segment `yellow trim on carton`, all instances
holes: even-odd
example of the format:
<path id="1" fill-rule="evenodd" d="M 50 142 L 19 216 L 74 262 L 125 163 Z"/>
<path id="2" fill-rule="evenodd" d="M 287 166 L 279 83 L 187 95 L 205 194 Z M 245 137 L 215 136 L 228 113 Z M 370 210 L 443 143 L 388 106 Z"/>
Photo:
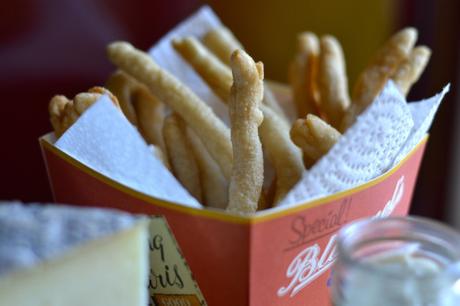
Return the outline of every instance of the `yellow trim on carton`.
<path id="1" fill-rule="evenodd" d="M 414 148 L 411 152 L 394 167 L 382 175 L 368 182 L 353 188 L 336 193 L 332 195 L 321 198 L 316 199 L 310 202 L 285 209 L 286 210 L 275 211 L 271 213 L 268 210 L 266 213 L 262 211 L 255 217 L 258 217 L 256 222 L 264 221 L 272 219 L 278 217 L 294 213 L 305 209 L 319 206 L 327 202 L 330 202 L 343 197 L 349 196 L 360 191 L 376 185 L 377 184 L 383 181 L 397 171 L 418 149 L 422 145 L 427 142 L 429 136 L 427 134 Z"/>
<path id="2" fill-rule="evenodd" d="M 99 173 L 85 165 L 71 156 L 60 150 L 46 140 L 42 137 L 39 141 L 44 148 L 63 159 L 75 167 L 89 175 L 116 189 L 128 194 L 133 197 L 148 203 L 186 213 L 192 215 L 199 215 L 210 216 L 216 219 L 241 223 L 247 223 L 247 221 L 239 221 L 245 216 L 232 215 L 219 211 L 212 211 L 208 209 L 202 209 L 189 207 L 179 204 L 151 197 L 141 192 L 137 191 L 118 182 L 104 175 Z"/>
<path id="3" fill-rule="evenodd" d="M 41 137 L 39 140 L 42 147 L 63 159 L 75 167 L 116 189 L 128 194 L 133 197 L 148 203 L 178 211 L 191 215 L 207 217 L 213 219 L 241 224 L 253 224 L 270 220 L 295 213 L 309 208 L 316 207 L 339 198 L 350 195 L 375 185 L 384 180 L 398 170 L 414 153 L 422 145 L 427 141 L 428 135 L 401 161 L 393 168 L 384 174 L 366 183 L 351 189 L 328 196 L 303 204 L 292 207 L 281 208 L 258 212 L 254 215 L 248 216 L 232 214 L 212 208 L 205 208 L 201 209 L 184 206 L 176 203 L 154 198 L 131 188 L 123 185 L 95 171 L 59 149 L 52 144 L 47 139 L 49 134 Z"/>

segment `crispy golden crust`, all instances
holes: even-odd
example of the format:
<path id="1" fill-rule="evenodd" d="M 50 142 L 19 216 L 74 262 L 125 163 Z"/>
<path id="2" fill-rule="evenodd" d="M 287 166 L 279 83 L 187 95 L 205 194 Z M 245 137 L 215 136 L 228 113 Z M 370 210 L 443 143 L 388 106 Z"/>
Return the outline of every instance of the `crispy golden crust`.
<path id="1" fill-rule="evenodd" d="M 274 188 L 273 205 L 276 206 L 285 196 L 289 191 L 300 179 L 305 169 L 302 162 L 302 154 L 299 148 L 291 141 L 289 133 L 289 127 L 279 115 L 268 107 L 263 105 L 262 107 L 264 118 L 263 122 L 259 128 L 260 137 L 263 145 L 274 168 L 276 173 L 276 180 Z"/>
<path id="2" fill-rule="evenodd" d="M 178 51 L 181 55 L 197 72 L 220 98 L 224 101 L 228 101 L 229 97 L 229 89 L 232 85 L 233 79 L 230 69 L 224 64 L 200 42 L 193 37 L 187 37 L 182 39 L 175 39 L 172 43 L 176 51 Z"/>
<path id="3" fill-rule="evenodd" d="M 225 103 L 227 103 L 229 91 L 231 84 L 227 84 L 230 76 L 232 81 L 233 79 L 229 68 L 231 53 L 237 49 L 243 49 L 242 45 L 234 36 L 229 29 L 222 27 L 221 27 L 210 30 L 203 38 L 203 43 L 214 55 L 218 57 L 223 64 L 227 67 L 227 72 L 223 69 L 213 60 L 208 63 L 215 66 L 212 69 L 213 74 L 209 76 L 205 75 L 195 68 L 202 77 L 214 91 L 217 95 L 221 97 Z M 263 102 L 282 116 L 283 120 L 288 121 L 276 98 L 271 92 L 267 84 L 265 86 Z M 227 82 L 222 82 L 217 86 L 212 83 L 224 80 Z M 192 66 L 194 66 L 191 61 L 187 60 Z"/>
<path id="4" fill-rule="evenodd" d="M 267 114 L 266 120 L 263 121 L 259 129 L 260 136 L 263 146 L 268 153 L 268 157 L 274 166 L 278 178 L 275 187 L 275 203 L 278 203 L 292 186 L 298 181 L 304 169 L 302 162 L 302 157 L 301 152 L 291 141 L 289 135 L 289 127 L 282 116 L 278 115 L 279 113 L 266 106 L 262 106 L 263 112 Z M 231 69 L 224 65 L 217 67 L 208 67 L 206 78 L 202 69 L 197 69 L 197 71 L 216 93 L 218 88 L 222 91 L 226 91 L 220 95 L 230 97 L 230 87 L 227 80 L 229 76 L 233 80 Z M 211 79 L 220 84 L 215 83 L 211 84 L 207 81 Z M 269 201 L 261 202 L 265 205 L 270 206 Z M 214 60 L 207 63 L 211 66 L 215 64 Z M 221 100 L 225 103 L 229 100 Z M 264 90 L 264 95 L 268 92 Z M 187 61 L 189 56 L 185 57 Z"/>
<path id="5" fill-rule="evenodd" d="M 228 178 L 231 176 L 233 155 L 229 129 L 225 125 L 213 112 L 211 108 L 207 105 L 187 87 L 170 74 L 158 66 L 150 56 L 125 42 L 116 42 L 108 45 L 108 55 L 111 61 L 125 71 L 147 86 L 153 94 L 163 102 L 167 104 L 176 112 L 180 115 L 202 140 L 211 155 L 218 163 L 224 175 Z"/>
<path id="6" fill-rule="evenodd" d="M 120 103 L 121 108 L 125 115 L 132 124 L 137 126 L 139 131 L 147 143 L 155 145 L 164 150 L 164 144 L 162 134 L 162 129 L 165 112 L 165 105 L 149 92 L 148 88 L 143 84 L 139 82 L 129 75 L 121 70 L 118 70 L 112 74 L 107 82 L 107 85 L 118 99 Z"/>
<path id="7" fill-rule="evenodd" d="M 65 107 L 70 101 L 69 99 L 62 95 L 56 95 L 50 100 L 48 109 L 51 123 L 54 131 L 57 137 L 59 137 L 68 127 L 64 127 L 62 122 L 63 118 L 63 114 Z"/>
<path id="8" fill-rule="evenodd" d="M 320 99 L 320 109 L 326 116 L 329 123 L 333 126 L 339 128 L 343 116 L 350 103 L 350 99 L 348 91 L 348 83 L 346 74 L 345 61 L 342 48 L 340 44 L 336 38 L 332 36 L 326 35 L 321 38 L 320 45 L 320 50 L 318 76 L 318 87 Z"/>
<path id="9" fill-rule="evenodd" d="M 393 36 L 387 42 L 378 52 L 374 58 L 359 77 L 354 89 L 353 96 L 353 103 L 365 107 L 369 105 L 381 90 L 386 82 L 402 61 L 406 58 L 416 42 L 417 36 L 417 31 L 412 28 L 406 28 L 397 33 Z"/>
<path id="10" fill-rule="evenodd" d="M 185 124 L 181 118 L 175 114 L 172 114 L 164 119 L 163 133 L 168 159 L 173 173 L 176 177 L 187 190 L 193 196 L 200 202 L 202 201 L 202 195 L 198 165 L 194 153 L 191 148 L 191 144 L 186 135 L 186 128 Z"/>
<path id="11" fill-rule="evenodd" d="M 205 34 L 203 38 L 203 42 L 206 47 L 210 50 L 224 63 L 230 67 L 231 62 L 230 59 L 233 52 L 237 49 L 241 49 L 243 48 L 241 44 L 235 37 L 231 31 L 227 28 L 222 26 L 212 29 Z"/>
<path id="12" fill-rule="evenodd" d="M 231 64 L 234 82 L 232 86 L 229 104 L 229 110 L 232 129 L 231 130 L 234 159 L 233 170 L 230 182 L 229 191 L 229 202 L 227 210 L 242 213 L 252 213 L 257 210 L 259 198 L 262 190 L 263 180 L 263 157 L 262 146 L 259 139 L 258 128 L 263 120 L 263 115 L 260 108 L 263 96 L 263 66 L 260 62 L 256 64 L 251 57 L 241 50 L 236 50 L 232 55 Z"/>
<path id="13" fill-rule="evenodd" d="M 91 88 L 87 92 L 79 93 L 74 97 L 73 102 L 74 109 L 79 116 L 88 108 L 97 100 L 104 95 L 107 95 L 116 107 L 120 109 L 120 106 L 118 100 L 110 91 L 105 88 L 96 86 Z"/>
<path id="14" fill-rule="evenodd" d="M 293 141 L 303 152 L 308 158 L 315 162 L 328 152 L 339 139 L 341 135 L 339 132 L 320 118 L 310 114 L 304 119 L 298 119 L 293 125 L 290 133 Z"/>
<path id="15" fill-rule="evenodd" d="M 146 141 L 147 143 L 157 145 L 161 150 L 165 148 L 164 142 L 162 134 L 162 129 L 165 116 L 165 105 L 160 100 L 150 93 L 144 85 L 138 87 L 133 93 L 131 103 L 136 113 L 137 121 L 137 126 L 139 131 Z"/>
<path id="16" fill-rule="evenodd" d="M 192 149 L 196 158 L 200 174 L 200 179 L 202 190 L 203 200 L 202 204 L 206 206 L 223 209 L 227 208 L 228 200 L 228 182 L 223 175 L 219 167 L 213 158 L 209 154 L 199 138 L 191 129 L 187 129 L 187 135 L 190 141 Z"/>
<path id="17" fill-rule="evenodd" d="M 117 98 L 120 104 L 122 110 L 126 117 L 133 125 L 137 125 L 137 118 L 135 110 L 132 104 L 132 98 L 133 92 L 139 87 L 139 83 L 132 78 L 121 70 L 117 70 L 109 77 L 106 83 L 106 88 L 112 92 Z"/>
<path id="18" fill-rule="evenodd" d="M 420 77 L 429 61 L 431 55 L 431 51 L 428 47 L 424 46 L 419 46 L 414 48 L 406 59 L 402 62 L 394 73 L 391 78 L 395 83 L 398 87 L 403 95 L 406 97 L 411 87 Z"/>
<path id="19" fill-rule="evenodd" d="M 60 137 L 70 126 L 74 124 L 83 113 L 101 97 L 104 95 L 108 95 L 111 100 L 117 108 L 120 108 L 117 98 L 111 94 L 108 90 L 102 87 L 93 87 L 86 92 L 77 94 L 72 101 L 61 95 L 56 95 L 50 100 L 49 107 L 49 114 L 51 123 L 55 132 L 56 137 Z"/>
<path id="20" fill-rule="evenodd" d="M 351 105 L 348 109 L 341 124 L 341 132 L 345 131 L 349 126 L 353 124 L 356 118 L 374 99 L 380 92 L 387 81 L 396 70 L 402 61 L 406 58 L 416 42 L 417 36 L 417 31 L 413 28 L 405 28 L 394 35 L 389 39 L 377 53 L 371 62 L 359 76 L 354 88 Z"/>
<path id="21" fill-rule="evenodd" d="M 315 34 L 310 32 L 305 32 L 298 35 L 298 50 L 296 55 L 290 64 L 288 73 L 288 77 L 292 92 L 293 99 L 297 109 L 297 117 L 303 117 L 310 113 L 317 114 L 318 94 L 317 90 L 316 77 L 318 68 L 319 46 L 319 41 Z"/>

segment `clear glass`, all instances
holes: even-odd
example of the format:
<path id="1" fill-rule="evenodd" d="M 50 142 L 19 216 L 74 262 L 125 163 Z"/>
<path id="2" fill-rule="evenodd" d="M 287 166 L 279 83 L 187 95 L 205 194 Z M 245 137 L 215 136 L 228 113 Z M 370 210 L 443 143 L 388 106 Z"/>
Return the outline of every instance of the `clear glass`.
<path id="1" fill-rule="evenodd" d="M 460 234 L 441 224 L 424 218 L 406 217 L 392 217 L 392 218 L 360 220 L 344 227 L 339 233 L 337 247 L 338 257 L 333 269 L 332 298 L 334 306 L 449 306 L 460 305 Z"/>

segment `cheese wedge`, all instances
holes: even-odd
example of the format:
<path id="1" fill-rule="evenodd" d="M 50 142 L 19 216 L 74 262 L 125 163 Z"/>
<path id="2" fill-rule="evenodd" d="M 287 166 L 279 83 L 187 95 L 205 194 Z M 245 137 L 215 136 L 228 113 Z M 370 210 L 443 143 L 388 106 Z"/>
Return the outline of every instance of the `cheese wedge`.
<path id="1" fill-rule="evenodd" d="M 149 266 L 148 261 L 148 227 L 147 221 L 131 215 L 112 210 L 88 209 L 59 206 L 50 206 L 11 204 L 0 203 L 0 305 L 43 306 L 106 306 L 128 306 L 147 305 L 148 297 L 147 287 Z"/>

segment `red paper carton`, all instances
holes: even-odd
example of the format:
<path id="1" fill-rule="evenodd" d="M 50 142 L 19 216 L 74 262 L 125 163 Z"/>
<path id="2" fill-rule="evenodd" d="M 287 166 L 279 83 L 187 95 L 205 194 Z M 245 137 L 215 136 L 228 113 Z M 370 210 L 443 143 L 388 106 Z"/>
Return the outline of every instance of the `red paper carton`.
<path id="1" fill-rule="evenodd" d="M 329 290 L 331 274 L 331 266 L 335 259 L 336 233 L 342 225 L 356 219 L 373 216 L 407 215 L 418 171 L 426 143 L 426 138 L 402 161 L 382 176 L 355 188 L 293 207 L 259 212 L 252 216 L 236 216 L 217 210 L 192 208 L 150 197 L 122 185 L 94 171 L 55 147 L 52 143 L 49 134 L 41 138 L 40 142 L 55 200 L 78 205 L 112 207 L 135 213 L 161 215 L 165 216 L 209 305 L 229 306 L 240 305 L 259 306 L 274 305 L 329 305 Z"/>

